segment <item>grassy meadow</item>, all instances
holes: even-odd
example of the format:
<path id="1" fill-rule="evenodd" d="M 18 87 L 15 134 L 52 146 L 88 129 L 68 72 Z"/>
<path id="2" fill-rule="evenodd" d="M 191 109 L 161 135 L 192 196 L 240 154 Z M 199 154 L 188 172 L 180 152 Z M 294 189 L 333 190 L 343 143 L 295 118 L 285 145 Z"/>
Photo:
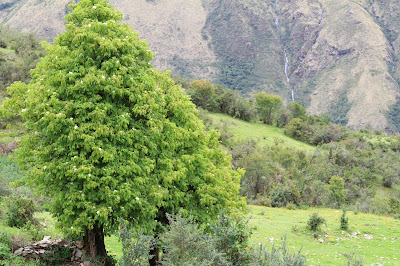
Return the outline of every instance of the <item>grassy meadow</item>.
<path id="1" fill-rule="evenodd" d="M 282 237 L 286 236 L 287 245 L 291 251 L 300 251 L 302 255 L 306 257 L 307 265 L 346 265 L 347 257 L 353 253 L 367 265 L 400 265 L 400 220 L 387 217 L 361 213 L 347 212 L 349 219 L 349 231 L 341 231 L 339 220 L 343 211 L 339 210 L 322 208 L 310 208 L 306 210 L 291 210 L 280 208 L 272 208 L 249 205 L 249 224 L 253 229 L 253 234 L 250 239 L 250 245 L 264 244 L 269 250 L 274 244 L 278 248 L 282 242 Z M 44 234 L 56 237 L 63 235 L 55 226 L 55 221 L 48 212 L 39 212 L 34 215 L 41 223 L 47 225 Z M 309 216 L 316 211 L 320 216 L 326 219 L 326 223 L 322 227 L 321 233 L 315 238 L 306 228 Z M 0 231 L 5 231 L 14 236 L 22 242 L 30 242 L 31 232 L 8 227 L 0 223 Z M 119 258 L 122 254 L 122 248 L 121 244 L 116 236 L 106 237 L 106 247 L 109 252 Z"/>
<path id="2" fill-rule="evenodd" d="M 353 253 L 358 257 L 363 259 L 365 265 L 400 265 L 400 220 L 387 217 L 361 213 L 356 213 L 349 211 L 346 213 L 349 218 L 349 231 L 341 231 L 339 219 L 342 214 L 341 210 L 320 208 L 322 209 L 311 208 L 306 210 L 291 210 L 279 208 L 271 208 L 259 206 L 249 206 L 250 216 L 249 225 L 256 227 L 250 241 L 253 244 L 266 243 L 270 246 L 274 245 L 279 246 L 282 236 L 286 235 L 287 245 L 293 250 L 301 250 L 301 254 L 305 255 L 308 265 L 341 265 L 346 264 L 347 260 L 346 255 Z M 318 214 L 326 220 L 326 224 L 322 226 L 322 231 L 316 239 L 306 228 L 309 217 L 313 212 L 318 212 Z"/>

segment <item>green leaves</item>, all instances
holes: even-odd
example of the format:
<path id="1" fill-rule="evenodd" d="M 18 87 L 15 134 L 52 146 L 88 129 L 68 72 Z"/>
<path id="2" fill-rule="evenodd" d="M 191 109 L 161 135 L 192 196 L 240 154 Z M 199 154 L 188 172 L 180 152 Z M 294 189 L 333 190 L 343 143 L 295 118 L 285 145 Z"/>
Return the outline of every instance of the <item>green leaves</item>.
<path id="1" fill-rule="evenodd" d="M 183 93 L 170 79 L 167 74 L 156 71 L 149 63 L 153 56 L 145 42 L 139 40 L 138 35 L 127 26 L 120 23 L 121 14 L 110 7 L 104 0 L 81 0 L 78 5 L 72 5 L 73 12 L 67 15 L 67 30 L 58 36 L 53 45 L 45 45 L 48 54 L 32 73 L 32 82 L 28 85 L 19 83 L 10 87 L 9 92 L 13 98 L 7 99 L 1 109 L 4 115 L 22 115 L 25 131 L 17 154 L 19 162 L 28 169 L 29 182 L 41 193 L 51 197 L 52 212 L 59 220 L 64 230 L 78 235 L 96 223 L 103 225 L 108 235 L 118 228 L 117 219 L 122 218 L 147 231 L 158 230 L 166 219 L 166 214 L 180 212 L 196 216 L 199 221 L 206 222 L 215 217 L 221 209 L 242 208 L 246 202 L 238 195 L 241 172 L 232 171 L 229 158 L 218 147 L 218 137 L 214 132 L 208 133 L 198 117 L 195 107 Z"/>

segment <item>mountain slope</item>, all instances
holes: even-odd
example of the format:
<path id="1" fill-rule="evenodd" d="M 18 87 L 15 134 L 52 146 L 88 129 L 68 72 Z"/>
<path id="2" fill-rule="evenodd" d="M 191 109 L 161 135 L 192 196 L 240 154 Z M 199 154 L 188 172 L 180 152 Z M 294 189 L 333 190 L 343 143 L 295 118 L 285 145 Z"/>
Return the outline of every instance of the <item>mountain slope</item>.
<path id="1" fill-rule="evenodd" d="M 157 55 L 153 62 L 158 69 L 171 69 L 174 73 L 191 78 L 207 78 L 248 95 L 261 90 L 278 94 L 287 102 L 294 99 L 306 105 L 312 114 L 329 113 L 335 121 L 356 128 L 368 126 L 383 129 L 390 129 L 386 114 L 390 107 L 398 102 L 400 73 L 400 41 L 398 37 L 400 29 L 400 3 L 394 0 L 232 0 L 117 0 L 110 0 L 112 4 L 124 14 L 124 20 L 140 32 L 141 37 L 147 40 Z M 0 6 L 0 21 L 18 29 L 34 31 L 50 40 L 63 30 L 63 17 L 68 11 L 67 5 L 72 0 L 5 0 Z"/>

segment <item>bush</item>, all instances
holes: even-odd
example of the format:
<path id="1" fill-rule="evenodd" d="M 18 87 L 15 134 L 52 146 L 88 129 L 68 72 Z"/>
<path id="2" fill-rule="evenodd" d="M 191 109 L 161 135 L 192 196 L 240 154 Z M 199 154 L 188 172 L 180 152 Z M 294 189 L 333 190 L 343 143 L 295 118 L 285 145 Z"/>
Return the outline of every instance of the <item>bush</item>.
<path id="1" fill-rule="evenodd" d="M 280 186 L 273 191 L 271 196 L 272 200 L 272 207 L 285 207 L 290 203 L 297 205 L 300 203 L 300 195 L 295 186 L 292 185 L 288 186 L 284 185 L 278 185 Z"/>
<path id="2" fill-rule="evenodd" d="M 285 265 L 298 266 L 305 265 L 306 259 L 300 254 L 301 250 L 296 253 L 291 253 L 287 247 L 286 240 L 284 237 L 282 245 L 277 248 L 273 245 L 271 251 L 267 251 L 264 246 L 260 244 L 258 248 L 254 248 L 252 251 L 251 261 L 250 261 L 249 265 L 256 266 L 268 266 Z"/>
<path id="3" fill-rule="evenodd" d="M 389 213 L 394 215 L 399 214 L 400 214 L 400 200 L 396 199 L 398 198 L 390 197 L 389 200 Z"/>
<path id="4" fill-rule="evenodd" d="M 43 239 L 45 235 L 45 232 L 43 227 L 37 220 L 33 219 L 34 220 L 29 220 L 24 224 L 25 225 L 21 228 L 25 231 L 29 233 L 29 234 L 34 240 L 38 241 Z"/>
<path id="5" fill-rule="evenodd" d="M 248 220 L 243 217 L 239 218 L 234 218 L 220 214 L 217 224 L 216 222 L 212 227 L 212 233 L 215 239 L 218 251 L 226 254 L 229 260 L 232 265 L 242 265 L 249 260 L 249 256 L 246 247 L 248 247 L 248 241 L 251 234 L 251 230 L 248 226 Z"/>
<path id="6" fill-rule="evenodd" d="M 227 265 L 224 254 L 219 251 L 216 247 L 215 240 L 209 235 L 204 232 L 195 222 L 192 216 L 186 219 L 179 215 L 174 216 L 168 215 L 168 218 L 170 223 L 166 231 L 160 236 L 160 240 L 164 247 L 165 253 L 163 256 L 163 265 L 175 266 L 186 265 Z"/>
<path id="7" fill-rule="evenodd" d="M 45 263 L 45 265 L 65 265 L 71 260 L 72 252 L 68 246 L 54 246 L 51 250 L 47 250 L 42 256 L 41 261 Z"/>
<path id="8" fill-rule="evenodd" d="M 272 205 L 272 201 L 269 197 L 265 196 L 263 196 L 259 198 L 259 203 L 263 206 L 267 207 L 271 207 Z"/>
<path id="9" fill-rule="evenodd" d="M 332 193 L 331 195 L 332 201 L 332 206 L 335 207 L 341 207 L 345 202 L 346 192 L 345 188 L 345 184 L 343 178 L 338 176 L 332 176 L 329 182 L 329 188 Z"/>
<path id="10" fill-rule="evenodd" d="M 153 237 L 145 235 L 140 231 L 132 231 L 128 230 L 126 223 L 122 221 L 122 225 L 120 231 L 120 238 L 122 245 L 123 256 L 121 257 L 120 262 L 121 266 L 140 265 L 147 265 L 149 261 L 152 257 L 150 254 L 150 250 L 154 248 L 155 243 L 155 239 Z"/>
<path id="11" fill-rule="evenodd" d="M 384 178 L 383 179 L 383 186 L 387 188 L 391 188 L 393 184 L 393 180 L 395 180 L 391 177 L 386 177 Z"/>
<path id="12" fill-rule="evenodd" d="M 388 197 L 384 196 L 375 195 L 374 198 L 371 199 L 369 209 L 372 212 L 381 215 L 389 214 L 391 209 L 390 206 L 390 200 Z"/>
<path id="13" fill-rule="evenodd" d="M 11 255 L 10 251 L 12 250 L 11 239 L 7 233 L 5 232 L 0 232 L 0 260 L 10 259 Z"/>
<path id="14" fill-rule="evenodd" d="M 349 226 L 348 223 L 349 218 L 347 217 L 346 216 L 346 211 L 347 210 L 343 209 L 343 212 L 340 218 L 340 229 L 347 231 Z"/>
<path id="15" fill-rule="evenodd" d="M 17 165 L 13 162 L 12 161 L 10 157 L 6 155 L 0 154 L 0 197 L 5 196 L 10 196 L 13 192 L 15 192 L 10 189 L 10 184 L 17 181 L 22 179 L 24 176 Z M 22 187 L 18 187 L 17 193 L 22 193 L 27 190 L 26 188 Z M 1 146 L 2 144 L 0 142 L 0 152 L 1 150 Z"/>
<path id="16" fill-rule="evenodd" d="M 11 227 L 16 227 L 21 228 L 29 222 L 33 224 L 37 224 L 37 221 L 33 218 L 33 214 L 35 210 L 35 205 L 32 199 L 27 198 L 20 196 L 15 196 L 8 198 L 6 205 L 6 224 Z"/>
<path id="17" fill-rule="evenodd" d="M 357 257 L 357 255 L 353 252 L 351 253 L 346 253 L 342 254 L 347 258 L 347 265 L 350 266 L 363 266 L 365 265 L 362 258 Z"/>
<path id="18" fill-rule="evenodd" d="M 325 223 L 325 219 L 319 216 L 318 213 L 313 213 L 310 217 L 307 223 L 307 228 L 312 232 L 317 232 L 321 231 L 321 225 Z"/>

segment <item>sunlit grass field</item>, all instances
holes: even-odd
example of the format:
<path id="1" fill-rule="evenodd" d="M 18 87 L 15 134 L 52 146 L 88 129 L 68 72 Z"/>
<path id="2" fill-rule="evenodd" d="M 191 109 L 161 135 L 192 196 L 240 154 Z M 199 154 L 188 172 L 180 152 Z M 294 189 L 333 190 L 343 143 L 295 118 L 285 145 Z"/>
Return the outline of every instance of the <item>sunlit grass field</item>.
<path id="1" fill-rule="evenodd" d="M 254 244 L 280 245 L 281 237 L 286 235 L 287 244 L 291 250 L 296 251 L 301 250 L 301 254 L 306 256 L 307 264 L 312 265 L 344 265 L 347 261 L 346 254 L 350 254 L 354 252 L 358 257 L 362 257 L 365 265 L 400 265 L 400 220 L 392 218 L 368 214 L 360 213 L 356 214 L 350 211 L 346 213 L 349 218 L 349 230 L 345 231 L 341 230 L 339 221 L 342 214 L 342 210 L 328 209 L 316 209 L 312 208 L 305 210 L 290 210 L 279 208 L 270 208 L 259 206 L 249 206 L 250 216 L 249 224 L 256 228 L 251 238 L 251 243 Z M 306 228 L 309 216 L 316 211 L 322 217 L 326 219 L 326 224 L 322 226 L 322 232 L 316 239 Z"/>

